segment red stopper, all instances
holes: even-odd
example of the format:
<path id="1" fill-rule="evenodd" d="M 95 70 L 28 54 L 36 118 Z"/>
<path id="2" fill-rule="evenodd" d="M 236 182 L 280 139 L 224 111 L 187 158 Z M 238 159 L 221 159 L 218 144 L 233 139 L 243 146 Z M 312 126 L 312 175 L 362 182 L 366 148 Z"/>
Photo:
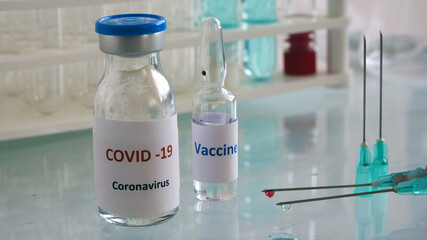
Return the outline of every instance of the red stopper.
<path id="1" fill-rule="evenodd" d="M 268 198 L 272 198 L 274 196 L 275 192 L 276 191 L 268 190 L 270 191 L 266 191 L 265 194 Z"/>
<path id="2" fill-rule="evenodd" d="M 313 40 L 311 36 L 314 32 L 303 32 L 305 33 L 290 34 L 286 41 L 291 45 L 285 50 L 284 55 L 284 73 L 288 75 L 294 75 L 298 76 L 311 75 L 316 72 L 316 54 L 315 50 L 311 47 L 311 43 Z"/>

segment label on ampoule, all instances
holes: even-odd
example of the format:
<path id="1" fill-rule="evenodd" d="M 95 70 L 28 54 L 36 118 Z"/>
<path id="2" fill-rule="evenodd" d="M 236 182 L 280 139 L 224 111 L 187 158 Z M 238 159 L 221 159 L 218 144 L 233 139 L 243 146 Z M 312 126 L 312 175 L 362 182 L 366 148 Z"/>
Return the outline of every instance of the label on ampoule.
<path id="1" fill-rule="evenodd" d="M 192 122 L 192 144 L 193 166 L 193 178 L 198 181 L 206 183 L 223 183 L 235 180 L 238 176 L 238 124 L 237 120 L 235 122 L 224 125 L 202 125 Z"/>
<path id="2" fill-rule="evenodd" d="M 98 206 L 107 212 L 119 215 L 123 217 L 144 217 L 157 216 L 179 206 L 179 188 L 180 184 L 179 171 L 179 157 L 177 115 L 165 119 L 141 121 L 128 121 L 108 120 L 98 116 L 94 116 L 93 135 L 94 167 L 95 189 L 97 194 Z"/>

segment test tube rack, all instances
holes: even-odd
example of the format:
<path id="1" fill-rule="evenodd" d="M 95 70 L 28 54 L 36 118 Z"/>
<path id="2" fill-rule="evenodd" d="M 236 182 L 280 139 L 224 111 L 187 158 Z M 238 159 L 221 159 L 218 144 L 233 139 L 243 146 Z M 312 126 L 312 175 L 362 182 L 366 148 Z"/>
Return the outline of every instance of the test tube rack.
<path id="1" fill-rule="evenodd" d="M 316 30 L 327 30 L 327 62 L 322 64 L 326 67 L 324 71 L 308 77 L 295 77 L 285 76 L 278 72 L 267 83 L 254 85 L 242 79 L 238 88 L 233 91 L 239 101 L 243 101 L 297 90 L 322 86 L 347 87 L 351 76 L 347 61 L 347 27 L 350 21 L 346 15 L 347 0 L 327 0 L 327 16 L 311 19 L 298 19 L 291 21 L 282 20 L 278 22 L 259 26 L 247 26 L 243 24 L 238 28 L 224 30 L 224 41 L 229 42 L 260 37 L 277 35 Z M 92 128 L 92 110 L 73 102 L 63 106 L 59 111 L 49 115 L 41 115 L 16 99 L 8 99 L 0 103 L 0 140 L 6 140 L 79 130 Z M 103 59 L 103 55 L 99 50 L 97 45 L 89 45 L 76 48 L 57 51 L 34 52 L 22 55 L 0 57 L 0 72 L 13 71 L 31 68 L 52 66 L 53 65 L 75 63 L 93 60 Z M 100 1 L 96 0 L 82 1 L 56 1 L 52 0 L 8 1 L 0 1 L 0 13 L 6 11 L 24 11 L 37 9 L 62 8 L 110 3 L 120 3 L 124 1 L 116 0 Z M 200 42 L 200 31 L 174 31 L 166 34 L 166 50 L 197 46 Z M 178 112 L 186 112 L 191 110 L 191 102 L 194 92 L 190 92 L 176 96 Z"/>

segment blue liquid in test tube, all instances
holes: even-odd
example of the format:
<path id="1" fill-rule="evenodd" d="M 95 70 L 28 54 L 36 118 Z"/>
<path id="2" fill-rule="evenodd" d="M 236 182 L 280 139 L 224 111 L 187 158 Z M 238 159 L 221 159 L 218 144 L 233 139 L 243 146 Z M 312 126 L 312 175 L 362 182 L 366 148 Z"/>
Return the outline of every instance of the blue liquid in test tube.
<path id="1" fill-rule="evenodd" d="M 224 29 L 229 28 L 233 28 L 238 27 L 239 23 L 237 12 L 238 6 L 238 0 L 202 0 L 202 21 L 209 17 L 216 17 L 220 21 L 222 26 Z"/>
<path id="2" fill-rule="evenodd" d="M 276 67 L 276 39 L 275 35 L 270 37 L 266 37 L 247 40 L 244 41 L 243 60 L 245 73 L 249 76 L 256 80 L 264 80 L 270 77 L 273 73 Z M 261 1 L 257 0 L 244 0 L 242 3 L 242 20 L 249 24 L 263 24 L 275 22 L 277 21 L 276 16 L 276 0 L 265 0 Z"/>

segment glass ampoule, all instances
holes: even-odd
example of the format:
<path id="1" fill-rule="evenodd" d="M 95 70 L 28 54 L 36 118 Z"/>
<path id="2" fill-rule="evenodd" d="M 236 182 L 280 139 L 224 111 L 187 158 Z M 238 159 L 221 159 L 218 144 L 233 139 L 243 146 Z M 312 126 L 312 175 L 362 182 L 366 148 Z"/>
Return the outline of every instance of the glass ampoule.
<path id="1" fill-rule="evenodd" d="M 239 27 L 240 21 L 239 17 L 240 5 L 240 0 L 201 0 L 201 18 L 204 22 L 204 20 L 210 17 L 214 17 L 218 19 L 221 23 L 221 27 L 224 29 L 231 29 Z M 224 43 L 225 50 L 225 54 L 227 61 L 227 76 L 226 80 L 225 85 L 228 89 L 236 89 L 239 85 L 239 72 L 241 67 L 240 54 L 240 47 L 238 41 Z"/>
<path id="2" fill-rule="evenodd" d="M 166 20 L 161 16 L 149 14 L 120 14 L 101 18 L 97 21 L 96 30 L 99 35 L 100 50 L 106 53 L 106 65 L 103 77 L 96 89 L 94 100 L 94 113 L 93 136 L 95 189 L 97 195 L 99 212 L 102 218 L 110 223 L 128 226 L 147 226 L 161 223 L 170 219 L 177 213 L 179 206 L 179 158 L 177 116 L 173 91 L 161 68 L 159 52 L 164 48 L 164 30 L 166 30 Z"/>
<path id="3" fill-rule="evenodd" d="M 202 26 L 202 41 L 200 53 L 200 64 L 201 70 L 202 88 L 193 98 L 192 142 L 193 148 L 193 183 L 195 192 L 198 199 L 203 200 L 228 200 L 235 196 L 237 189 L 237 177 L 238 173 L 237 164 L 237 152 L 238 148 L 237 133 L 237 127 L 236 100 L 235 96 L 224 88 L 224 81 L 226 77 L 227 66 L 225 60 L 225 56 L 224 47 L 222 39 L 222 28 L 218 19 L 212 17 L 206 19 Z"/>

